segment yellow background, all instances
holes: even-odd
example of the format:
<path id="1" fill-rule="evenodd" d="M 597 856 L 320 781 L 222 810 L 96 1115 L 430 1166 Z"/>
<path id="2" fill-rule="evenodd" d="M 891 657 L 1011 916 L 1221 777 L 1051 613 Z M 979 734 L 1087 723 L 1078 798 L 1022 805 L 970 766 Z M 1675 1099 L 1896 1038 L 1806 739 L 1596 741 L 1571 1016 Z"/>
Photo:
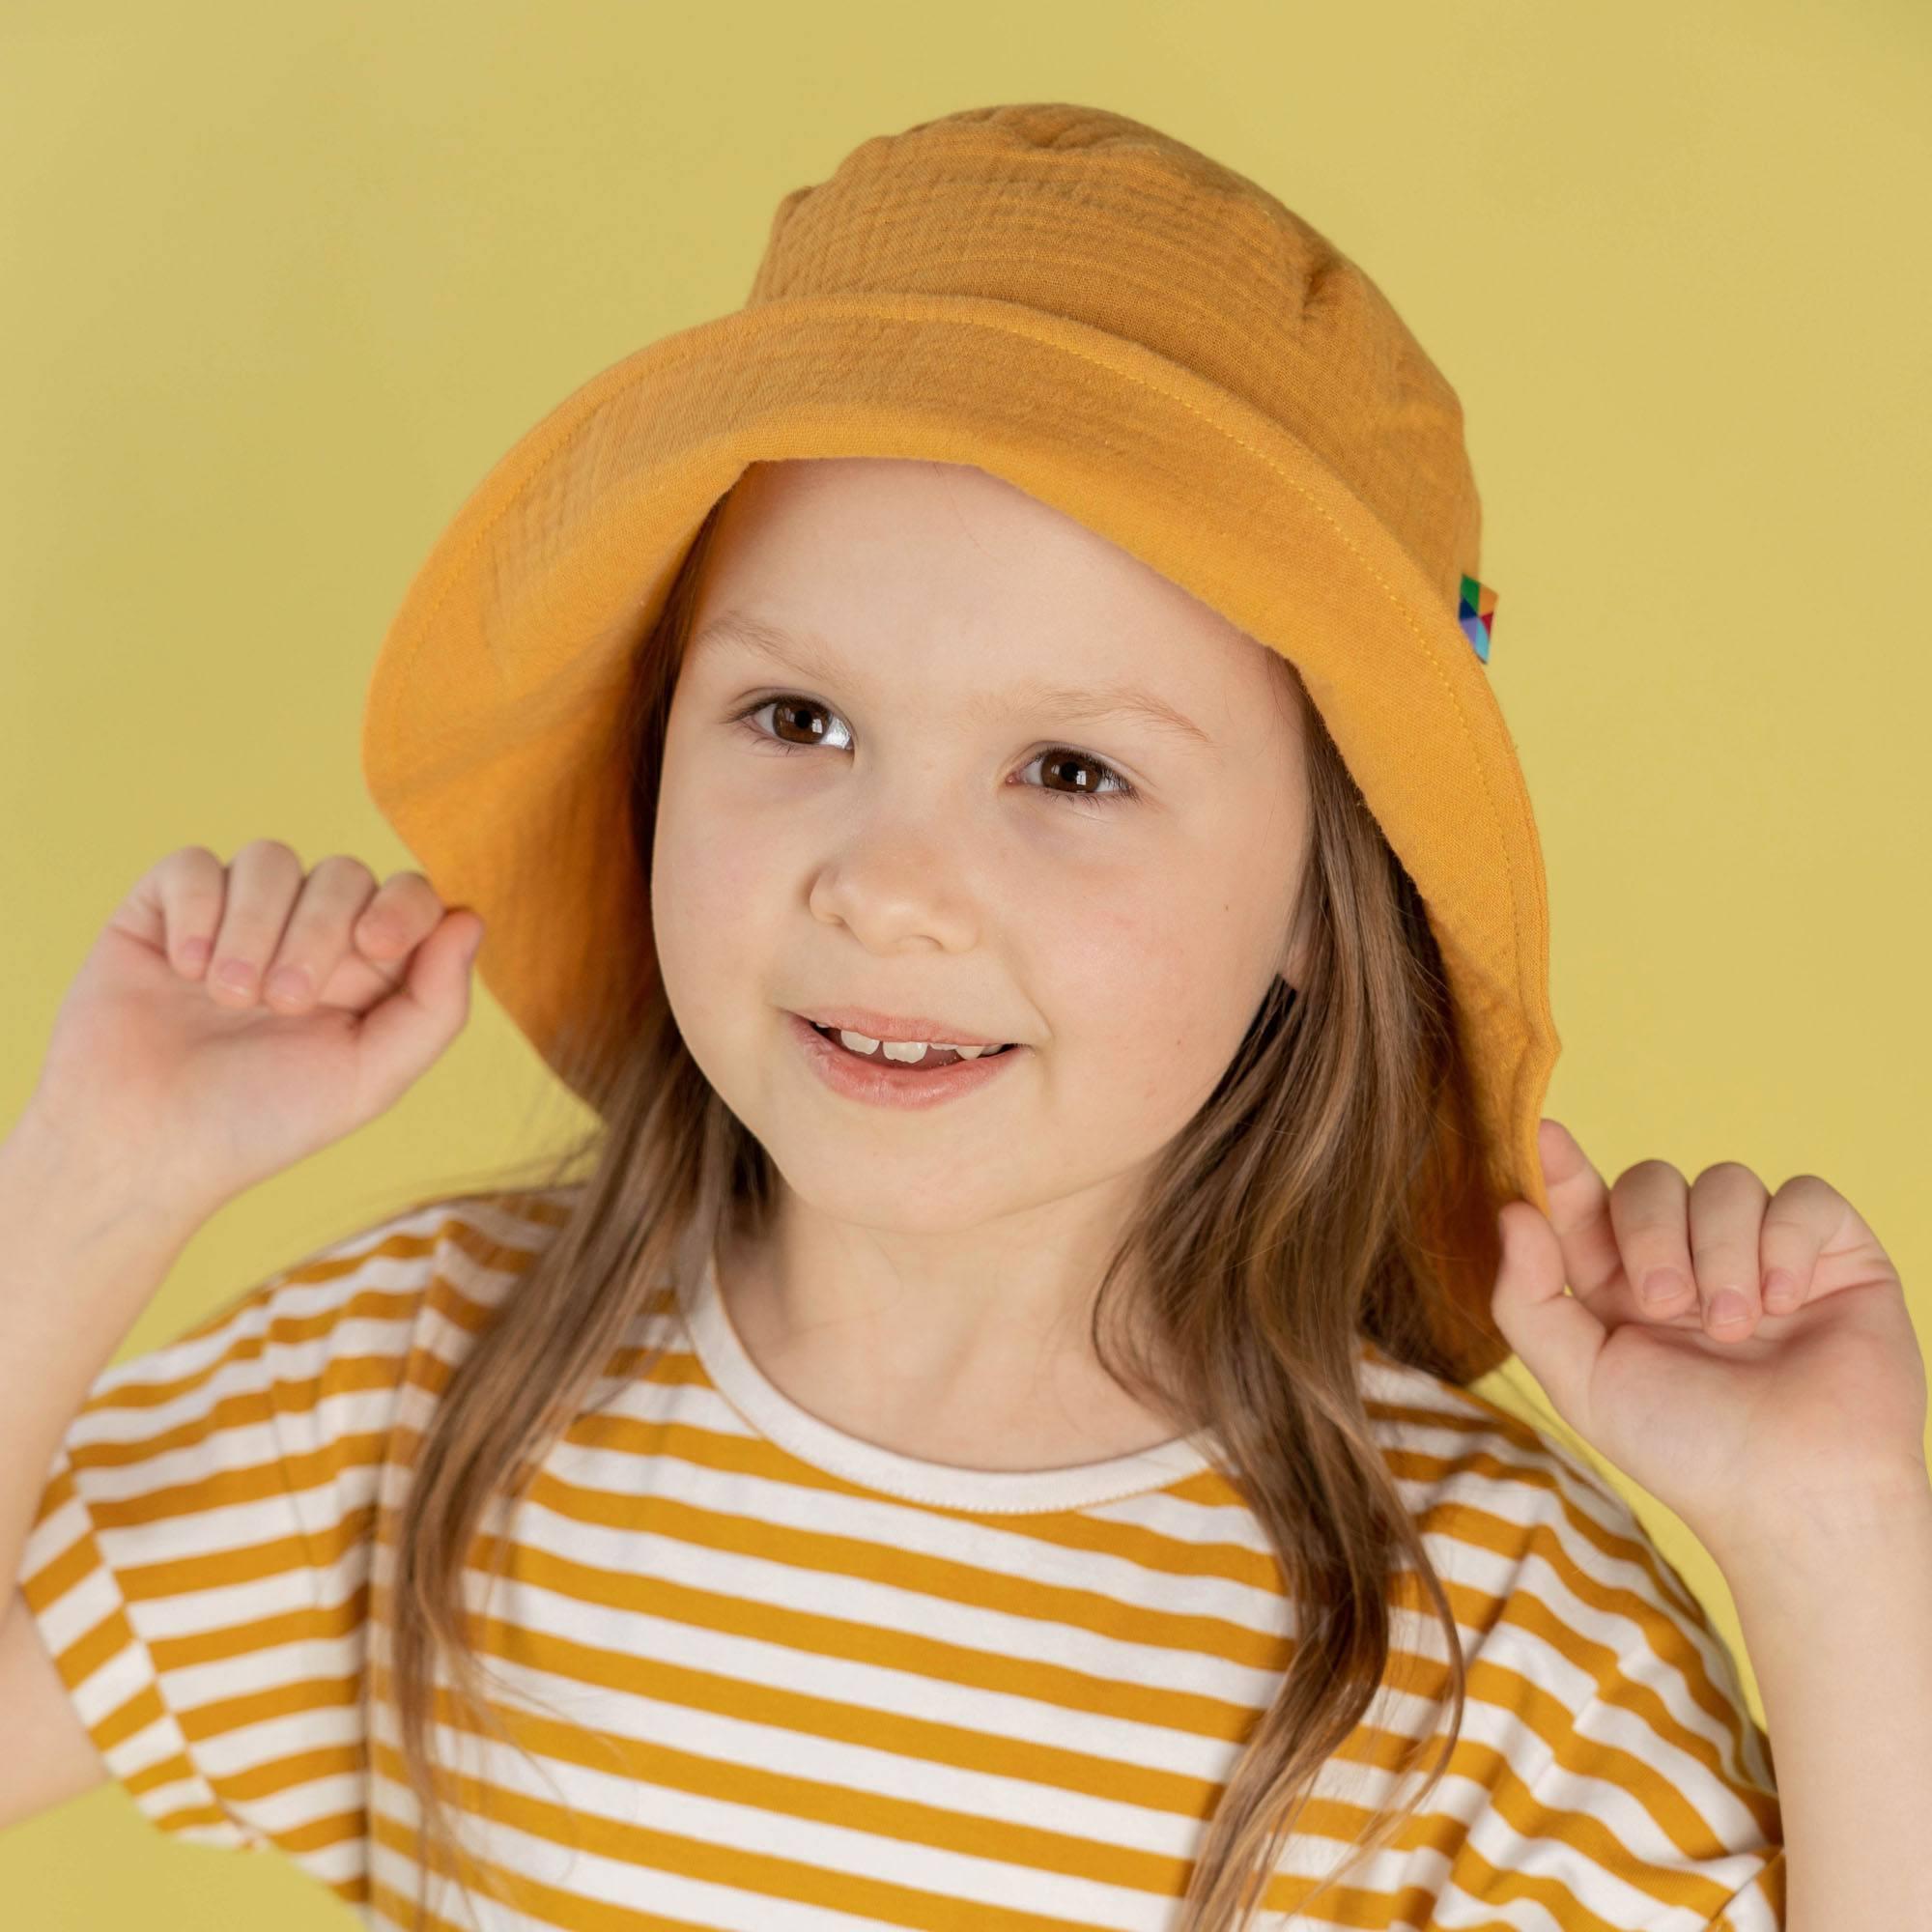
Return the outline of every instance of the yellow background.
<path id="1" fill-rule="evenodd" d="M 1374 276 L 1462 395 L 1486 520 L 1481 577 L 1499 590 L 1490 671 L 1523 758 L 1550 873 L 1554 1018 L 1565 1042 L 1548 1100 L 1609 1180 L 1640 1158 L 1823 1174 L 1879 1232 L 1932 1334 L 1932 1028 L 1926 1013 L 1932 639 L 1921 581 L 1928 551 L 1928 13 L 1911 4 L 1625 0 L 1614 6 L 1146 4 L 798 5 L 240 5 L 23 7 L 0 15 L 0 1126 L 27 1101 L 57 1005 L 106 918 L 142 871 L 175 845 L 285 838 L 308 864 L 346 850 L 384 876 L 414 863 L 363 793 L 356 747 L 364 684 L 385 624 L 433 538 L 498 455 L 567 392 L 645 342 L 742 303 L 781 195 L 828 175 L 859 140 L 969 106 L 1040 99 L 1104 105 L 1151 122 L 1266 185 Z M 156 1347 L 243 1286 L 444 1179 L 524 1156 L 584 1121 L 478 984 L 469 1031 L 384 1119 L 237 1202 L 197 1236 L 115 1358 Z M 0 1836 L 0 1918 L 25 1932 L 123 1926 L 342 1932 L 354 1915 L 292 1864 L 171 1842 L 111 1784 Z M 1676 1520 L 1607 1469 L 1716 1617 L 1763 1717 L 1722 1577 Z M 1516 1361 L 1480 1391 L 1546 1423 L 1542 1395 Z"/>

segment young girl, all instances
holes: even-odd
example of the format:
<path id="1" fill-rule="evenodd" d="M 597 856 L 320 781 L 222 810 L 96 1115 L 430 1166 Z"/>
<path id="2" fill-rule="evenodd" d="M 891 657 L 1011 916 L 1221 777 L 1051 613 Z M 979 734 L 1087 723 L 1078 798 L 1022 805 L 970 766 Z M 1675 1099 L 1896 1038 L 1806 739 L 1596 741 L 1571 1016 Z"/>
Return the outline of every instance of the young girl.
<path id="1" fill-rule="evenodd" d="M 281 1851 L 381 1927 L 1066 1928 L 1197 1932 L 1314 1924 L 1761 1931 L 1785 1922 L 1785 1849 L 1770 1746 L 1701 1607 L 1595 1468 L 1467 1386 L 1518 1350 L 1570 1421 L 1749 1575 L 1801 1517 L 1752 1502 L 1778 1455 L 1746 1420 L 1779 1390 L 1807 1506 L 1861 1490 L 1918 1551 L 1923 1400 L 1895 1273 L 1825 1183 L 1715 1193 L 1651 1161 L 1611 1194 L 1540 1106 L 1551 1062 L 1543 873 L 1520 770 L 1486 678 L 1494 593 L 1476 579 L 1479 516 L 1455 395 L 1367 276 L 1265 191 L 1147 126 L 1093 108 L 1037 103 L 963 112 L 861 145 L 829 181 L 784 198 L 747 307 L 641 350 L 577 391 L 516 445 L 460 512 L 406 598 L 370 686 L 364 772 L 422 868 L 388 880 L 276 843 L 169 855 L 128 895 L 68 997 L 30 1109 L 0 1151 L 0 1211 L 34 1236 L 7 1320 L 18 1595 L 0 1663 L 24 1746 L 0 1774 L 0 1818 L 116 1776 L 157 1826 L 200 1842 Z M 597 1124 L 537 1179 L 416 1204 L 273 1275 L 162 1350 L 100 1369 L 185 1240 L 222 1203 L 390 1106 L 462 1030 L 476 939 L 486 981 Z M 1832 1339 L 1870 1408 L 1855 1450 L 1792 1363 Z M 1747 1257 L 1744 1327 L 1718 1320 L 1713 1235 Z M 1819 1785 L 1814 1880 L 1870 1884 L 1828 1832 Z M 1759 1234 L 1804 1305 L 1759 1307 Z M 1850 1776 L 1794 1694 L 1795 1747 Z M 1675 1261 L 1677 1296 L 1640 1309 L 1630 1282 Z"/>

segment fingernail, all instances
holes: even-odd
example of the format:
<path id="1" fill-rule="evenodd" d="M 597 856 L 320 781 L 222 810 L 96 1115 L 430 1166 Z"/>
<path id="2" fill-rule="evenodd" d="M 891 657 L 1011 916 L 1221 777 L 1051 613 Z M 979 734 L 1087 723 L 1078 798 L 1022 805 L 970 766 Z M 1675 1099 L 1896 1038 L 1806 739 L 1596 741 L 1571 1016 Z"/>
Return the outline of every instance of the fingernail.
<path id="1" fill-rule="evenodd" d="M 1778 1267 L 1769 1272 L 1764 1285 L 1764 1306 L 1770 1312 L 1785 1312 L 1795 1306 L 1800 1298 L 1797 1280 L 1790 1271 Z"/>
<path id="2" fill-rule="evenodd" d="M 1745 1321 L 1748 1315 L 1748 1304 L 1742 1293 L 1733 1290 L 1724 1290 L 1715 1296 L 1711 1305 L 1711 1323 L 1715 1326 Z"/>
<path id="3" fill-rule="evenodd" d="M 1657 1267 L 1643 1277 L 1639 1289 L 1640 1297 L 1645 1303 L 1654 1304 L 1667 1300 L 1679 1293 L 1685 1285 L 1684 1277 L 1676 1270 L 1668 1267 Z"/>
<path id="4" fill-rule="evenodd" d="M 283 966 L 274 971 L 268 981 L 267 990 L 270 997 L 291 1001 L 306 998 L 309 988 L 309 977 L 305 969 L 294 966 Z"/>

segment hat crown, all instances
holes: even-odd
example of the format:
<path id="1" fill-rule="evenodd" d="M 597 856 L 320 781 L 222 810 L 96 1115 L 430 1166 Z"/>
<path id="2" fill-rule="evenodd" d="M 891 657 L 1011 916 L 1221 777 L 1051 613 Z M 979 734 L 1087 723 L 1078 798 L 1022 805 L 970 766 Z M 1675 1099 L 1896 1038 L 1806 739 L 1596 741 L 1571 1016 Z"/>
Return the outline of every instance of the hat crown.
<path id="1" fill-rule="evenodd" d="M 910 295 L 988 298 L 1026 306 L 1131 341 L 1217 385 L 1306 443 L 1398 537 L 1453 611 L 1465 578 L 1480 575 L 1480 510 L 1458 395 L 1375 282 L 1315 228 L 1258 184 L 1158 129 L 1110 110 L 1064 103 L 1020 103 L 965 110 L 859 144 L 825 182 L 793 189 L 780 201 L 746 307 L 814 297 Z"/>

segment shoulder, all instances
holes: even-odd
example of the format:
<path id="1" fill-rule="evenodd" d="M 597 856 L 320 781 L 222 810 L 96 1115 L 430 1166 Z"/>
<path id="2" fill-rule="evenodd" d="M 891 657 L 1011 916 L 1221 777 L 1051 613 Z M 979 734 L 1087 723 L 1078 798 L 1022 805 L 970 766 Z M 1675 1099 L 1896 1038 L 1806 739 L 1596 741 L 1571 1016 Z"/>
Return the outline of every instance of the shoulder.
<path id="1" fill-rule="evenodd" d="M 1581 1538 L 1602 1547 L 1607 1539 L 1643 1539 L 1643 1528 L 1624 1496 L 1587 1455 L 1571 1450 L 1551 1433 L 1467 1387 L 1398 1360 L 1365 1340 L 1362 1387 L 1370 1421 L 1385 1457 L 1425 1526 L 1479 1534 L 1487 1548 L 1523 1551 L 1546 1537 Z"/>
<path id="2" fill-rule="evenodd" d="M 1366 1355 L 1372 1418 L 1458 1618 L 1468 1655 L 1524 1687 L 1536 1685 L 1576 1719 L 1585 1709 L 1655 1699 L 1721 1733 L 1724 1750 L 1763 1778 L 1762 1732 L 1747 1715 L 1734 1660 L 1700 1599 L 1648 1532 L 1630 1501 L 1595 1463 L 1532 1423 L 1467 1388 L 1369 1351 Z"/>
<path id="3" fill-rule="evenodd" d="M 1445 1591 L 1468 1669 L 1465 1732 L 1481 1748 L 1468 1762 L 1484 1786 L 1487 1870 L 1507 1871 L 1518 1886 L 1533 1874 L 1580 1914 L 1622 1924 L 1664 1896 L 1698 1911 L 1697 1923 L 1768 1926 L 1782 1883 L 1777 1806 L 1769 1740 L 1747 1706 L 1734 1659 L 1701 1604 L 1605 1471 L 1551 1433 L 1463 1386 L 1394 1360 L 1368 1346 L 1363 1356 L 1369 1416 Z M 1410 1594 L 1402 1616 L 1427 1657 L 1438 1655 L 1435 1610 Z"/>
<path id="4" fill-rule="evenodd" d="M 128 1407 L 215 1402 L 246 1385 L 284 1390 L 311 1378 L 341 1376 L 345 1362 L 397 1364 L 425 1344 L 448 1357 L 488 1321 L 491 1310 L 567 1214 L 563 1190 L 491 1190 L 413 1202 L 315 1246 L 232 1293 L 159 1345 L 141 1350 L 100 1372 L 75 1423 L 74 1447 Z"/>
<path id="5" fill-rule="evenodd" d="M 1365 1350 L 1366 1396 L 1373 1428 L 1466 1634 L 1487 1658 L 1540 1658 L 1562 1657 L 1571 1697 L 1585 1701 L 1640 1657 L 1708 1679 L 1727 1673 L 1727 1654 L 1702 1603 L 1651 1536 L 1626 1496 L 1586 1453 L 1572 1450 L 1550 1432 L 1461 1385 L 1369 1350 Z"/>

